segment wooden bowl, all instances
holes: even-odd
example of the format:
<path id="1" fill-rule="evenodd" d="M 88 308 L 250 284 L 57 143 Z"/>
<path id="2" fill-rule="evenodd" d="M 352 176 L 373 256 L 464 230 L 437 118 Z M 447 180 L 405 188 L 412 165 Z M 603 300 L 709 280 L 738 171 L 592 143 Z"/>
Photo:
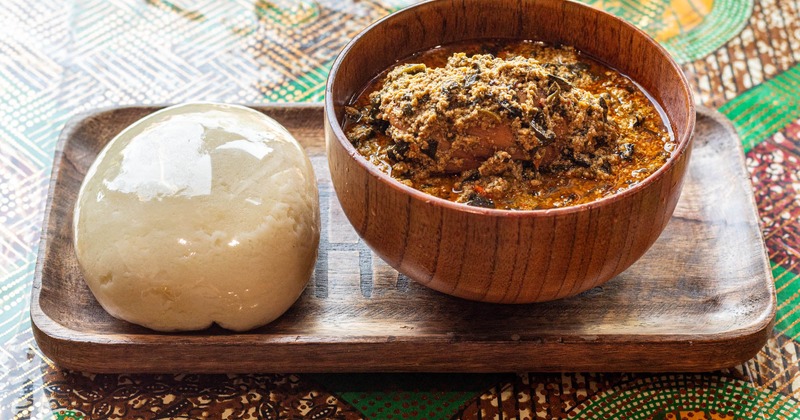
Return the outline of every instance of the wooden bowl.
<path id="1" fill-rule="evenodd" d="M 678 201 L 690 153 L 695 117 L 693 97 L 683 72 L 664 49 L 639 29 L 609 14 L 572 1 L 550 0 L 445 0 L 422 3 L 390 15 L 367 28 L 345 47 L 332 66 L 326 88 L 325 109 L 327 150 L 333 184 L 348 219 L 368 245 L 390 265 L 417 282 L 444 293 L 478 301 L 509 303 L 524 303 L 546 301 L 571 296 L 604 283 L 633 264 L 654 243 L 669 220 Z M 463 40 L 488 39 L 527 39 L 571 45 L 630 76 L 647 90 L 664 108 L 678 143 L 670 161 L 644 181 L 624 192 L 586 204 L 549 210 L 517 211 L 477 208 L 436 198 L 401 184 L 365 160 L 348 141 L 342 129 L 345 105 L 358 95 L 372 78 L 404 57 L 440 45 Z"/>

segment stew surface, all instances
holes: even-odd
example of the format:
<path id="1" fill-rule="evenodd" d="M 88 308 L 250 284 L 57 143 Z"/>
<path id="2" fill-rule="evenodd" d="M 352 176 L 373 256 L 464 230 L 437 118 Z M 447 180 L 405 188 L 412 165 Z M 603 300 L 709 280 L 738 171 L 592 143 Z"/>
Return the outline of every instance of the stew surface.
<path id="1" fill-rule="evenodd" d="M 631 79 L 568 46 L 553 46 L 531 41 L 473 41 L 434 48 L 403 60 L 374 79 L 346 110 L 345 133 L 357 150 L 371 162 L 404 184 L 438 197 L 475 206 L 504 209 L 547 209 L 590 202 L 626 189 L 643 180 L 667 161 L 675 147 L 673 137 L 657 104 Z"/>

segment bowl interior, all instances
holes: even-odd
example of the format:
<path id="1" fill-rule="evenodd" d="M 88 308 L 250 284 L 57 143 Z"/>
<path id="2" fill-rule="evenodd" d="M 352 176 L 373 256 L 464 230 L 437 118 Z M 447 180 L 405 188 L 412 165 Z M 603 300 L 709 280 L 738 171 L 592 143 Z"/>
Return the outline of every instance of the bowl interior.
<path id="1" fill-rule="evenodd" d="M 464 40 L 489 39 L 537 40 L 555 44 L 559 43 L 569 45 L 602 61 L 632 78 L 644 88 L 664 109 L 678 145 L 673 155 L 681 154 L 687 146 L 694 126 L 694 106 L 691 91 L 681 69 L 661 46 L 637 28 L 609 14 L 576 2 L 560 0 L 435 0 L 410 7 L 376 22 L 351 41 L 337 58 L 330 72 L 325 101 L 329 120 L 338 122 L 331 128 L 348 150 L 354 151 L 341 130 L 345 105 L 358 95 L 371 79 L 398 61 L 415 53 L 440 45 Z"/>

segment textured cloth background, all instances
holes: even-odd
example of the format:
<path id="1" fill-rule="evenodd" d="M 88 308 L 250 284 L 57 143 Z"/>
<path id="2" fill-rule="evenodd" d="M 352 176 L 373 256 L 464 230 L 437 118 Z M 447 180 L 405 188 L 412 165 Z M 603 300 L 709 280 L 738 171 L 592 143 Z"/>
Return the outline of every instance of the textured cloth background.
<path id="1" fill-rule="evenodd" d="M 456 375 L 432 374 L 394 375 L 92 375 L 58 369 L 42 356 L 33 341 L 27 308 L 55 143 L 60 129 L 72 115 L 99 107 L 206 100 L 240 103 L 321 100 L 328 68 L 341 47 L 368 23 L 409 3 L 404 1 L 124 0 L 1 0 L 0 5 L 0 419 L 89 418 L 471 418 L 767 419 L 800 418 L 800 367 L 800 178 L 800 0 L 586 0 L 642 27 L 669 49 L 682 64 L 702 104 L 718 108 L 732 120 L 742 139 L 754 186 L 778 294 L 779 307 L 773 336 L 757 357 L 734 369 L 710 374 L 532 374 Z"/>

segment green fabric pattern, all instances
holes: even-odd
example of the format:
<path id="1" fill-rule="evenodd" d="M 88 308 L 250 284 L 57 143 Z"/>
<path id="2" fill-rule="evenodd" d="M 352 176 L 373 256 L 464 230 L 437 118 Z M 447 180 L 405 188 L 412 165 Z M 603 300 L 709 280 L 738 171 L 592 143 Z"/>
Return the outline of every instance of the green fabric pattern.
<path id="1" fill-rule="evenodd" d="M 711 418 L 715 415 L 738 419 L 800 419 L 800 414 L 791 412 L 792 403 L 785 401 L 790 398 L 776 393 L 758 389 L 743 381 L 731 378 L 715 376 L 671 374 L 641 379 L 633 383 L 624 385 L 592 397 L 588 404 L 584 404 L 572 419 L 593 419 L 597 418 L 634 420 L 641 419 L 668 419 L 670 413 L 695 412 L 706 414 L 706 418 Z"/>
<path id="2" fill-rule="evenodd" d="M 254 1 L 254 8 L 258 17 L 268 19 L 277 24 L 292 25 L 296 25 L 311 21 L 319 16 L 319 6 L 314 2 L 303 0 L 292 2 L 290 7 L 280 7 L 270 2 L 262 0 Z"/>
<path id="3" fill-rule="evenodd" d="M 329 389 L 334 390 L 337 396 L 359 410 L 369 419 L 425 419 L 429 420 L 440 419 L 449 419 L 457 409 L 503 379 L 509 379 L 509 375 L 495 374 L 388 374 L 319 374 L 311 375 L 312 379 Z"/>
<path id="4" fill-rule="evenodd" d="M 718 49 L 742 30 L 751 14 L 753 4 L 753 0 L 716 0 L 711 12 L 700 25 L 680 35 L 663 42 L 663 46 L 670 52 L 679 63 L 687 63 L 704 57 Z"/>
<path id="5" fill-rule="evenodd" d="M 772 272 L 777 293 L 778 310 L 776 316 L 776 322 L 775 329 L 793 340 L 798 340 L 800 337 L 800 275 L 790 271 L 771 261 L 772 267 Z"/>
<path id="6" fill-rule="evenodd" d="M 737 130 L 746 153 L 755 146 L 800 117 L 800 65 L 796 65 L 775 77 L 745 92 L 722 106 L 719 110 L 730 119 Z"/>
<path id="7" fill-rule="evenodd" d="M 264 93 L 264 100 L 270 102 L 321 102 L 324 97 L 325 86 L 327 82 L 327 77 L 334 60 L 330 60 L 323 65 L 307 73 L 295 80 L 289 82 L 286 87 L 282 87 L 276 90 L 271 90 L 269 94 Z"/>
<path id="8" fill-rule="evenodd" d="M 582 0 L 585 2 L 614 14 L 636 25 L 658 39 L 679 63 L 687 63 L 704 57 L 718 49 L 742 30 L 750 17 L 753 7 L 753 0 L 714 0 L 712 10 L 706 15 L 695 8 L 696 17 L 703 20 L 697 26 L 687 28 L 671 11 L 673 6 L 669 0 L 640 1 L 628 0 Z M 667 28 L 667 21 L 676 22 L 679 28 L 679 34 L 666 39 L 659 39 L 658 34 Z"/>

